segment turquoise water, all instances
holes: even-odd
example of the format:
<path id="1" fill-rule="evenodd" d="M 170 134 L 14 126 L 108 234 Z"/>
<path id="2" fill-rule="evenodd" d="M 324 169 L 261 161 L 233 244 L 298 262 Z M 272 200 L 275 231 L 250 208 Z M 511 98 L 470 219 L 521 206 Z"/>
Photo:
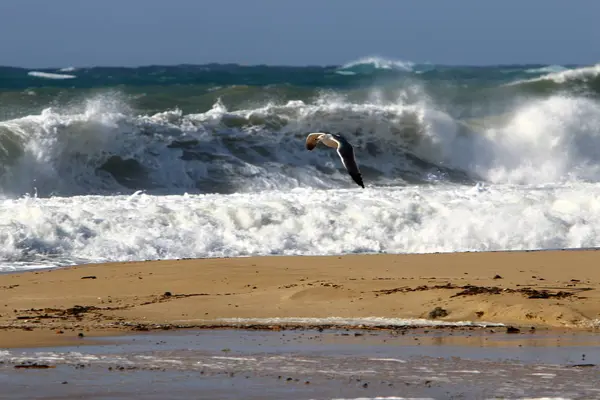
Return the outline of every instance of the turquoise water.
<path id="1" fill-rule="evenodd" d="M 420 85 L 444 102 L 457 102 L 468 108 L 470 103 L 492 96 L 541 95 L 563 90 L 582 92 L 595 95 L 599 88 L 600 82 L 596 76 L 584 76 L 561 83 L 548 79 L 536 82 L 522 83 L 506 90 L 502 85 L 528 80 L 554 72 L 578 68 L 578 66 L 510 65 L 479 67 L 401 63 L 375 59 L 368 59 L 343 66 L 244 66 L 233 64 L 184 65 L 174 66 L 146 66 L 134 68 L 114 67 L 31 69 L 0 67 L 1 113 L 13 117 L 40 110 L 50 104 L 54 106 L 78 101 L 83 97 L 111 90 L 123 95 L 139 112 L 154 113 L 177 107 L 186 113 L 204 111 L 220 97 L 227 105 L 235 108 L 268 101 L 313 100 L 328 91 L 341 93 L 357 100 L 364 100 L 375 87 L 393 96 L 407 86 Z M 38 73 L 54 75 L 42 76 Z"/>
<path id="2" fill-rule="evenodd" d="M 38 69 L 0 67 L 0 143 L 0 194 L 21 195 L 31 192 L 32 185 L 23 185 L 23 179 L 39 179 L 31 169 L 56 169 L 59 164 L 68 169 L 83 169 L 95 175 L 109 172 L 114 182 L 92 183 L 84 188 L 77 184 L 36 185 L 37 195 L 105 194 L 126 189 L 161 190 L 168 193 L 170 182 L 150 178 L 149 173 L 169 157 L 165 153 L 181 152 L 179 161 L 200 161 L 214 179 L 191 177 L 186 189 L 201 193 L 238 191 L 217 177 L 229 174 L 232 181 L 248 178 L 239 168 L 268 163 L 280 170 L 286 162 L 296 180 L 308 162 L 314 165 L 315 159 L 300 147 L 285 156 L 273 153 L 285 136 L 301 141 L 305 133 L 312 130 L 338 131 L 345 134 L 368 154 L 362 165 L 371 181 L 413 183 L 441 180 L 466 183 L 487 179 L 465 164 L 464 154 L 451 155 L 451 161 L 431 152 L 417 149 L 425 141 L 437 140 L 447 133 L 431 130 L 432 125 L 441 123 L 462 134 L 497 126 L 522 110 L 523 103 L 573 97 L 595 102 L 598 68 L 582 66 L 509 65 L 484 67 L 424 65 L 370 58 L 340 66 L 246 66 L 227 64 L 165 66 Z M 49 166 L 30 165 L 23 157 L 32 147 L 38 149 L 33 158 L 54 159 Z M 108 140 L 109 148 L 86 147 L 99 139 Z M 61 154 L 49 153 L 50 147 L 61 147 Z M 328 175 L 326 165 L 321 164 L 318 173 Z M 133 155 L 123 146 L 138 147 Z M 24 177 L 19 173 L 25 168 L 30 176 Z M 69 151 L 70 145 L 77 148 L 76 154 Z M 38 177 L 48 181 L 47 173 Z"/>

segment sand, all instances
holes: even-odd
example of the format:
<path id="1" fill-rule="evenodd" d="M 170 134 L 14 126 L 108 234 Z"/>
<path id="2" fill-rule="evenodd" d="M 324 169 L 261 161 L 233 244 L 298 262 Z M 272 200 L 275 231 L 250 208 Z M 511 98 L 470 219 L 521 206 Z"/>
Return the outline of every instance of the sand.
<path id="1" fill-rule="evenodd" d="M 0 348 L 6 348 L 71 344 L 92 341 L 93 337 L 151 330 L 193 327 L 243 326 L 235 322 L 223 322 L 222 318 L 325 318 L 329 317 L 352 318 L 374 317 L 435 319 L 441 321 L 466 321 L 500 323 L 523 329 L 556 328 L 574 330 L 592 330 L 600 327 L 600 252 L 592 250 L 429 254 L 423 255 L 358 255 L 318 257 L 286 257 L 282 256 L 218 259 L 200 259 L 96 264 L 49 270 L 0 275 Z"/>

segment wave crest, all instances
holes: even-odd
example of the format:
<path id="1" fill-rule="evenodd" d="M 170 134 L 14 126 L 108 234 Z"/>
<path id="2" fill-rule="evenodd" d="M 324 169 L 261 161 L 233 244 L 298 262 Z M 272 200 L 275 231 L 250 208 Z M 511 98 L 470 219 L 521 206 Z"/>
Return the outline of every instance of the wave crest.
<path id="1" fill-rule="evenodd" d="M 574 81 L 584 81 L 598 78 L 600 74 L 600 64 L 572 69 L 556 70 L 541 76 L 529 79 L 515 81 L 510 83 L 509 85 L 517 85 L 530 83 L 543 81 L 552 82 L 559 84 L 562 84 Z M 542 68 L 535 71 L 538 72 L 543 72 Z"/>
<path id="2" fill-rule="evenodd" d="M 73 79 L 77 77 L 74 75 L 53 73 L 36 71 L 31 71 L 27 73 L 30 76 L 49 79 Z"/>
<path id="3" fill-rule="evenodd" d="M 355 61 L 350 62 L 343 65 L 339 70 L 351 70 L 355 72 L 372 72 L 376 70 L 397 70 L 409 72 L 415 67 L 415 63 L 409 61 L 393 60 L 375 56 L 370 56 L 361 58 Z"/>
<path id="4" fill-rule="evenodd" d="M 600 108 L 595 100 L 560 96 L 522 101 L 514 104 L 502 114 L 468 120 L 458 119 L 423 93 L 399 97 L 395 101 L 385 100 L 374 93 L 367 102 L 352 102 L 340 95 L 323 95 L 313 102 L 293 101 L 231 111 L 219 100 L 207 112 L 192 114 L 171 110 L 149 115 L 134 115 L 123 101 L 110 96 L 91 98 L 81 109 L 61 110 L 49 108 L 39 114 L 0 123 L 0 190 L 6 196 L 18 196 L 36 191 L 40 196 L 119 193 L 145 190 L 157 193 L 228 193 L 269 189 L 353 187 L 335 152 L 323 149 L 307 153 L 303 143 L 307 132 L 322 130 L 344 133 L 356 148 L 356 157 L 368 185 L 408 185 L 418 183 L 447 182 L 470 183 L 481 180 L 496 183 L 535 184 L 571 180 L 598 180 L 600 157 L 593 151 L 599 144 Z"/>

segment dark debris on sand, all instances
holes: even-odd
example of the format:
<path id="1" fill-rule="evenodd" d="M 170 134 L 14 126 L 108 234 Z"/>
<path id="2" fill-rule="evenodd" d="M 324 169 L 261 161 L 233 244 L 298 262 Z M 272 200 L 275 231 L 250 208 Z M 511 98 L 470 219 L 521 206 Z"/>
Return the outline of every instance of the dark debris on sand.
<path id="1" fill-rule="evenodd" d="M 395 293 L 405 293 L 419 291 L 446 289 L 462 290 L 449 297 L 454 297 L 486 294 L 487 295 L 496 295 L 504 293 L 519 293 L 531 299 L 547 299 L 551 298 L 560 299 L 571 297 L 575 295 L 577 291 L 593 290 L 590 288 L 580 288 L 575 291 L 564 291 L 562 290 L 555 292 L 548 290 L 540 290 L 529 288 L 520 288 L 516 289 L 508 288 L 502 288 L 495 286 L 478 286 L 469 284 L 460 286 L 449 283 L 448 284 L 431 286 L 423 285 L 413 288 L 407 287 L 403 287 L 373 291 L 377 295 L 387 295 Z"/>

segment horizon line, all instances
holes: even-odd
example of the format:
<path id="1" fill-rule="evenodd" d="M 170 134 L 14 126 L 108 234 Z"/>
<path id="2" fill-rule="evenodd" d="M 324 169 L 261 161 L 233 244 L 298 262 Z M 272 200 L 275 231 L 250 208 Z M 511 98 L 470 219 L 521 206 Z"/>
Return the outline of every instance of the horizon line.
<path id="1" fill-rule="evenodd" d="M 231 66 L 247 68 L 267 67 L 274 68 L 338 68 L 352 64 L 356 65 L 365 64 L 369 64 L 370 60 L 358 60 L 340 64 L 269 64 L 265 63 L 249 64 L 230 62 L 185 63 L 163 64 L 156 63 L 133 65 L 100 64 L 96 65 L 69 65 L 58 67 L 57 66 L 51 67 L 29 67 L 18 65 L 0 65 L 0 68 L 7 69 L 19 69 L 33 71 L 51 70 L 56 71 L 72 68 L 77 69 L 110 68 L 130 69 L 151 68 L 195 67 L 218 66 Z M 597 64 L 592 63 L 588 64 L 568 63 L 535 63 L 531 62 L 523 63 L 478 64 L 439 63 L 423 62 L 422 63 L 405 61 L 414 65 L 429 65 L 442 67 L 469 68 L 510 67 L 543 66 L 553 66 L 573 67 L 592 66 Z M 382 58 L 382 61 L 389 61 Z"/>

